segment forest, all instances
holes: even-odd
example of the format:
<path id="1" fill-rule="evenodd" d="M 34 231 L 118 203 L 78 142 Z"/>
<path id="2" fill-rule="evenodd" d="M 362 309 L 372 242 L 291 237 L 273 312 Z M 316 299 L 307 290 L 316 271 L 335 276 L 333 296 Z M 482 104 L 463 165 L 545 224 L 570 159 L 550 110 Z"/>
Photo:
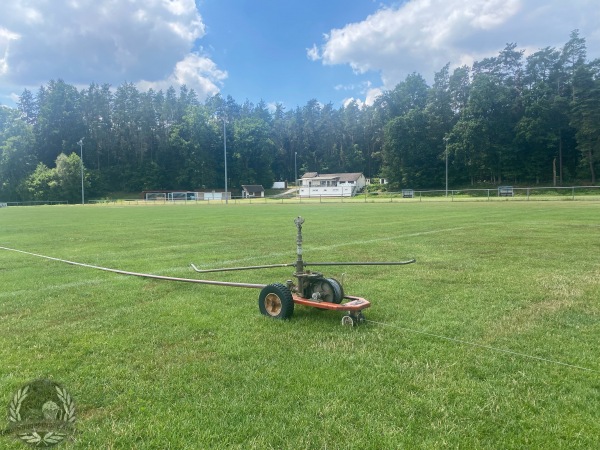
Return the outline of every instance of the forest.
<path id="1" fill-rule="evenodd" d="M 78 201 L 82 154 L 87 198 L 100 198 L 115 192 L 140 192 L 144 190 L 222 190 L 224 185 L 224 144 L 227 149 L 228 186 L 236 190 L 243 184 L 260 184 L 269 188 L 273 181 L 292 181 L 308 170 L 322 173 L 363 172 L 367 178 L 386 177 L 389 191 L 403 188 L 440 189 L 444 184 L 447 164 L 450 187 L 508 184 L 596 184 L 600 163 L 600 59 L 588 60 L 585 40 L 576 29 L 562 48 L 546 47 L 527 56 L 512 42 L 496 55 L 452 70 L 449 63 L 434 74 L 431 86 L 420 73 L 410 74 L 392 90 L 386 91 L 369 106 L 352 101 L 338 108 L 315 99 L 288 111 L 280 103 L 271 108 L 263 101 L 238 103 L 234 98 L 216 95 L 201 101 L 193 90 L 186 88 L 141 92 L 132 82 L 115 87 L 93 83 L 81 90 L 59 79 L 42 86 L 34 93 L 24 88 L 15 108 L 0 105 L 0 201 L 53 200 Z"/>

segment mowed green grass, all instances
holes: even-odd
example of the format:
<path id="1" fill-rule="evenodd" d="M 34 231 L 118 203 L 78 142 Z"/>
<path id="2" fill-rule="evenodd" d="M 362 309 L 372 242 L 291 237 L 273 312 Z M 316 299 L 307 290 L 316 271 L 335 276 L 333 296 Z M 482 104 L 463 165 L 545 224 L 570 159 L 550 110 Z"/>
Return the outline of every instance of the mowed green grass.
<path id="1" fill-rule="evenodd" d="M 295 216 L 304 216 L 305 261 L 365 261 L 418 259 L 410 266 L 323 267 L 325 275 L 344 280 L 345 293 L 364 297 L 372 301 L 364 327 L 341 327 L 341 314 L 298 306 L 291 321 L 279 321 L 260 316 L 257 305 L 258 290 L 161 281 L 124 276 L 0 250 L 0 401 L 7 405 L 17 388 L 35 378 L 48 377 L 65 385 L 77 402 L 77 433 L 63 448 L 196 449 L 200 448 L 275 449 L 507 448 L 597 448 L 600 436 L 600 203 L 564 202 L 243 205 L 126 207 L 89 206 L 13 207 L 0 210 L 0 245 L 68 260 L 131 271 L 200 279 L 188 266 L 192 262 L 204 268 L 293 262 L 295 258 Z M 292 267 L 259 271 L 207 274 L 204 278 L 259 283 L 283 282 L 291 277 Z M 20 449 L 22 444 L 2 435 L 0 447 Z"/>

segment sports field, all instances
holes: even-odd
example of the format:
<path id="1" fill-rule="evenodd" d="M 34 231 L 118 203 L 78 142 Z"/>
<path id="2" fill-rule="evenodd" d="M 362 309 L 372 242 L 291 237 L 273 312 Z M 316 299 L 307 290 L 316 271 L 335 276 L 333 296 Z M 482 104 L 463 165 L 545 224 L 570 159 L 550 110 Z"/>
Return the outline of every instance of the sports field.
<path id="1" fill-rule="evenodd" d="M 597 448 L 600 438 L 600 203 L 585 201 L 536 202 L 245 204 L 198 206 L 88 206 L 14 207 L 0 209 L 0 246 L 103 267 L 184 278 L 201 278 L 188 264 L 206 268 L 294 262 L 297 215 L 304 216 L 304 260 L 309 261 L 386 261 L 416 258 L 417 262 L 408 266 L 322 267 L 327 276 L 342 280 L 346 293 L 370 299 L 366 325 L 353 328 L 340 326 L 341 314 L 298 306 L 289 322 L 266 318 L 257 311 L 258 290 L 161 281 L 114 274 L 0 249 L 0 408 L 7 407 L 17 389 L 32 379 L 47 378 L 60 382 L 73 395 L 77 408 L 76 434 L 60 448 L 151 449 L 237 448 L 282 449 L 500 448 L 504 449 Z M 211 279 L 267 284 L 291 279 L 292 267 L 267 270 L 209 274 Z M 24 448 L 11 436 L 0 436 L 0 448 Z"/>

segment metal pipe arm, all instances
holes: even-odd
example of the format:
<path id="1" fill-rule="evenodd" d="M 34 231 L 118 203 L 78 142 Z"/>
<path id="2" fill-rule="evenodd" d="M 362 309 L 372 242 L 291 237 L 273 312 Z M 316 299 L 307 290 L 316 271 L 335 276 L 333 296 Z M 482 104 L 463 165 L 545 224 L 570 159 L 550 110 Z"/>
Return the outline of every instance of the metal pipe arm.
<path id="1" fill-rule="evenodd" d="M 225 268 L 205 269 L 201 269 L 197 268 L 193 263 L 191 266 L 196 272 L 201 273 L 220 272 L 231 271 L 250 270 L 270 268 L 287 267 L 295 266 L 295 263 L 291 263 L 289 264 L 279 264 L 263 265 L 253 266 L 237 267 Z"/>
<path id="2" fill-rule="evenodd" d="M 393 262 L 320 262 L 314 263 L 308 262 L 304 262 L 304 266 L 324 266 L 347 265 L 390 265 L 405 265 L 415 263 L 417 259 L 410 259 L 412 260 Z"/>
<path id="3" fill-rule="evenodd" d="M 225 268 L 205 269 L 200 269 L 192 263 L 191 266 L 196 272 L 201 273 L 221 272 L 232 271 L 250 270 L 274 268 L 288 267 L 292 267 L 296 266 L 296 263 L 288 263 L 286 264 L 272 264 L 268 265 L 246 266 Z M 415 259 L 405 261 L 389 262 L 316 262 L 312 263 L 308 262 L 303 262 L 303 266 L 326 266 L 349 265 L 358 265 L 362 266 L 375 265 L 405 265 L 415 263 Z"/>

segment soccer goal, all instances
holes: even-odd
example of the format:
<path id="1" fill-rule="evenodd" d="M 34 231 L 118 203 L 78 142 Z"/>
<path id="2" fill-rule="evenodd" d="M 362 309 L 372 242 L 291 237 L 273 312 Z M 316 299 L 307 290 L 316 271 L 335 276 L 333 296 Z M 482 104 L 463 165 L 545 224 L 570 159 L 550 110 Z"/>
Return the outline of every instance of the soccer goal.
<path id="1" fill-rule="evenodd" d="M 146 195 L 146 201 L 166 201 L 166 193 L 162 192 L 147 192 Z"/>
<path id="2" fill-rule="evenodd" d="M 195 192 L 191 192 L 187 191 L 185 192 L 169 192 L 167 198 L 170 201 L 192 201 L 197 199 L 197 193 Z"/>

